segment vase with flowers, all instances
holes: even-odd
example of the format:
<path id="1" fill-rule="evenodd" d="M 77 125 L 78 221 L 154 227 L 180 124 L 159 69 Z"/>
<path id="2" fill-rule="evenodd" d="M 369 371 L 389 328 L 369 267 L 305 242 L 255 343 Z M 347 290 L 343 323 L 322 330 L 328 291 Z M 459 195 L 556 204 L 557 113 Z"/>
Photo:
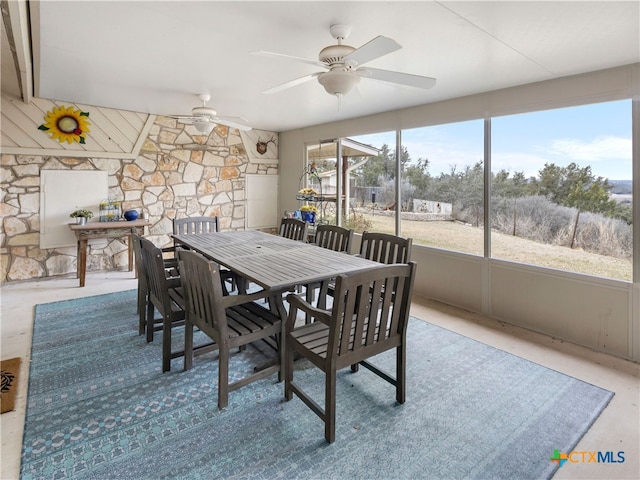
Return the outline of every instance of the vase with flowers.
<path id="1" fill-rule="evenodd" d="M 300 208 L 302 219 L 306 222 L 311 224 L 315 224 L 315 220 L 318 209 L 313 205 L 305 205 Z"/>

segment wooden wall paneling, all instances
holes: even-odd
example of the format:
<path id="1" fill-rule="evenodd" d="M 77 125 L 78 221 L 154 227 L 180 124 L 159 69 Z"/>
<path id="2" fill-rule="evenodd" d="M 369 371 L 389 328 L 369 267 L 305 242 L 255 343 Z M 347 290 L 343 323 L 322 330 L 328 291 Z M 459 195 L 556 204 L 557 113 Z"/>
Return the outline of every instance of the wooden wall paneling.
<path id="1" fill-rule="evenodd" d="M 14 141 L 7 136 L 5 134 L 3 129 L 1 137 L 2 141 L 2 143 L 1 143 L 3 147 L 16 147 L 17 145 Z"/>
<path id="2" fill-rule="evenodd" d="M 37 128 L 44 123 L 44 115 L 39 108 L 31 104 L 27 105 L 19 99 L 12 99 L 8 100 L 6 96 L 2 103 L 2 117 L 3 123 L 12 124 L 11 131 L 8 135 L 15 140 L 17 145 L 23 145 L 29 147 L 52 148 L 59 148 L 59 143 L 51 138 L 47 133 Z M 19 136 L 15 129 L 19 129 L 22 133 Z"/>
<path id="3" fill-rule="evenodd" d="M 95 107 L 84 105 L 78 105 L 77 108 L 89 112 L 89 119 L 91 123 L 89 134 L 87 136 L 87 141 L 91 150 L 98 150 L 107 152 L 122 153 L 130 151 L 122 148 L 122 147 L 111 135 L 112 128 L 108 124 L 108 120 L 104 119 L 99 110 Z M 97 143 L 98 146 L 95 146 L 89 141 Z"/>
<path id="4" fill-rule="evenodd" d="M 86 142 L 90 150 L 99 150 L 107 152 L 121 152 L 122 150 L 118 144 L 112 140 L 108 134 L 102 129 L 102 125 L 95 122 L 91 122 L 90 131 L 87 135 Z M 92 110 L 90 113 L 90 120 L 93 113 Z"/>
<path id="5" fill-rule="evenodd" d="M 27 104 L 26 104 L 20 100 L 15 99 L 7 102 L 3 102 L 2 109 L 3 116 L 10 118 L 24 129 L 37 129 L 44 121 L 44 116 L 40 114 L 40 110 L 36 108 L 29 109 Z"/>
<path id="6" fill-rule="evenodd" d="M 135 112 L 124 110 L 119 110 L 119 112 L 132 127 L 137 131 L 141 131 L 144 127 L 146 120 L 149 115 L 147 114 Z"/>
<path id="7" fill-rule="evenodd" d="M 22 129 L 12 121 L 3 115 L 2 118 L 2 133 L 3 138 L 10 138 L 13 144 L 20 146 L 24 146 L 32 148 L 43 148 L 37 142 Z M 3 140 L 3 146 L 5 146 L 5 142 Z"/>
<path id="8" fill-rule="evenodd" d="M 100 112 L 109 120 L 110 124 L 114 127 L 116 132 L 117 132 L 127 140 L 127 148 L 122 147 L 125 151 L 130 152 L 137 140 L 140 129 L 136 129 L 128 122 L 126 118 L 121 115 L 121 111 L 108 108 L 99 108 Z M 120 145 L 124 145 L 123 141 Z"/>
<path id="9" fill-rule="evenodd" d="M 134 144 L 122 131 L 119 126 L 113 123 L 110 115 L 108 115 L 108 109 L 96 108 L 98 107 L 82 106 L 90 112 L 90 116 L 103 130 L 108 137 L 115 145 L 111 151 L 126 152 L 131 152 Z M 138 132 L 135 132 L 136 138 Z"/>

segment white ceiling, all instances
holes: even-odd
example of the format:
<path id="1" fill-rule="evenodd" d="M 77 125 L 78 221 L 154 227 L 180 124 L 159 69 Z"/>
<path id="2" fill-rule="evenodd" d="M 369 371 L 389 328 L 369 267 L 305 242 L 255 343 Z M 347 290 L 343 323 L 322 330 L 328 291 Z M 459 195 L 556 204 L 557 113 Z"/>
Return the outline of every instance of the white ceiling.
<path id="1" fill-rule="evenodd" d="M 35 96 L 68 102 L 160 114 L 189 114 L 192 107 L 199 104 L 195 94 L 208 92 L 219 115 L 244 117 L 257 129 L 282 131 L 543 80 L 640 62 L 640 1 L 531 2 L 507 1 L 322 2 L 172 1 L 50 1 L 30 2 L 39 11 L 31 14 L 35 57 Z M 349 24 L 353 30 L 346 43 L 358 47 L 380 34 L 393 38 L 404 48 L 367 64 L 373 67 L 435 77 L 437 85 L 428 91 L 363 79 L 356 90 L 343 98 L 341 105 L 314 80 L 270 96 L 260 91 L 318 70 L 316 66 L 280 59 L 251 55 L 251 51 L 266 50 L 315 60 L 322 47 L 335 43 L 329 33 L 329 25 L 337 23 Z M 6 72 L 3 49 L 3 78 Z"/>

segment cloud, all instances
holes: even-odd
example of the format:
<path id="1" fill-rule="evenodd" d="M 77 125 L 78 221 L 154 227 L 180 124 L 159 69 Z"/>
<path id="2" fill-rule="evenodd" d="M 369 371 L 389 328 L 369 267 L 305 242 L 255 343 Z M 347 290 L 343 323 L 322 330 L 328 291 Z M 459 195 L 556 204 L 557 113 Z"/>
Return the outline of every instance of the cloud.
<path id="1" fill-rule="evenodd" d="M 526 178 L 537 177 L 540 171 L 548 160 L 538 155 L 527 153 L 516 152 L 500 153 L 496 152 L 492 154 L 492 171 L 497 172 L 501 170 L 505 170 L 512 173 L 519 172 L 523 172 Z"/>
<path id="2" fill-rule="evenodd" d="M 617 137 L 613 136 L 607 136 L 605 137 L 598 137 L 590 141 L 585 141 L 578 139 L 562 139 L 554 140 L 549 147 L 544 149 L 549 154 L 566 159 L 561 163 L 566 164 L 572 162 L 593 164 L 601 161 L 620 160 L 631 162 L 632 150 L 632 143 L 630 138 Z"/>

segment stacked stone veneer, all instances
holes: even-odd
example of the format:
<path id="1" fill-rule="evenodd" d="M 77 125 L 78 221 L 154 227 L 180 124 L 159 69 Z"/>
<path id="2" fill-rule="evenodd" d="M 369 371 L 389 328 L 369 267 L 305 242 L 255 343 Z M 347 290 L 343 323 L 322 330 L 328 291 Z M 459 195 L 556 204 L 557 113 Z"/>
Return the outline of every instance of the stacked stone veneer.
<path id="1" fill-rule="evenodd" d="M 219 125 L 207 136 L 203 136 L 190 125 L 185 125 L 165 116 L 157 118 L 136 160 L 96 158 L 75 158 L 60 156 L 2 155 L 1 196 L 0 212 L 2 216 L 1 249 L 1 282 L 71 274 L 76 272 L 76 247 L 39 249 L 40 207 L 40 170 L 103 170 L 109 173 L 109 197 L 123 201 L 123 209 L 138 209 L 151 224 L 146 233 L 157 246 L 171 245 L 172 219 L 197 215 L 218 216 L 221 230 L 243 229 L 245 225 L 246 174 L 277 174 L 277 162 L 261 163 L 255 160 L 250 161 L 238 130 Z M 90 242 L 87 263 L 87 271 L 122 269 L 127 266 L 128 254 L 126 242 L 122 239 Z M 187 149 L 195 144 L 207 144 L 207 150 Z M 69 185 L 69 204 L 73 206 L 73 185 Z"/>

